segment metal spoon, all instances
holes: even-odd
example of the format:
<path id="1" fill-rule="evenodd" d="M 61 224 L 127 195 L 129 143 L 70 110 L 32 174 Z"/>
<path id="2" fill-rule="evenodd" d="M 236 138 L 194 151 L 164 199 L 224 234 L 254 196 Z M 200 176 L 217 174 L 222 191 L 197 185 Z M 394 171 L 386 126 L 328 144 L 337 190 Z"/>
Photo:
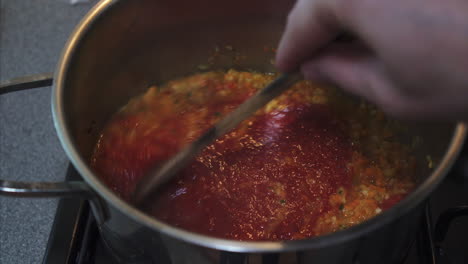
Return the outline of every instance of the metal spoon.
<path id="1" fill-rule="evenodd" d="M 298 73 L 282 74 L 266 87 L 258 92 L 221 120 L 196 140 L 184 148 L 161 166 L 152 169 L 137 185 L 132 197 L 134 203 L 138 206 L 142 206 L 147 199 L 156 191 L 159 186 L 165 183 L 173 177 L 178 171 L 182 169 L 202 150 L 216 139 L 233 129 L 241 122 L 249 117 L 262 107 L 275 98 L 303 77 Z"/>

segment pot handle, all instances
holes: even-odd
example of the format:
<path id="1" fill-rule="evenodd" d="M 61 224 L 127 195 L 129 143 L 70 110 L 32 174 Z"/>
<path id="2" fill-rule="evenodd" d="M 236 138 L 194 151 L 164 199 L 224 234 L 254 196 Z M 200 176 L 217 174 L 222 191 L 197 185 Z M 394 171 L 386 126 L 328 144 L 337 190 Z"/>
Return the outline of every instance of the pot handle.
<path id="1" fill-rule="evenodd" d="M 8 80 L 0 83 L 0 94 L 30 89 L 43 87 L 46 86 L 51 86 L 53 82 L 53 73 L 43 73 L 39 74 L 24 76 Z"/>
<path id="2" fill-rule="evenodd" d="M 48 198 L 59 197 L 63 198 L 68 197 L 77 197 L 88 200 L 94 213 L 96 220 L 99 225 L 103 224 L 108 218 L 108 212 L 104 203 L 87 184 L 83 181 L 55 182 L 24 182 L 0 180 L 0 195 L 24 198 Z"/>
<path id="3" fill-rule="evenodd" d="M 0 195 L 19 197 L 79 197 L 90 201 L 91 207 L 95 214 L 98 224 L 104 223 L 107 218 L 107 210 L 106 210 L 103 202 L 84 181 L 54 182 L 29 182 L 9 181 L 0 179 Z M 21 77 L 1 82 L 0 83 L 0 95 L 7 93 L 48 86 L 51 86 L 53 82 L 53 73 L 44 73 Z"/>
<path id="4" fill-rule="evenodd" d="M 78 196 L 87 199 L 91 198 L 91 190 L 85 182 L 81 181 L 59 182 L 24 182 L 12 181 L 0 180 L 0 195 L 3 195 L 17 197 L 33 197 L 37 198 L 46 197 L 69 197 Z"/>

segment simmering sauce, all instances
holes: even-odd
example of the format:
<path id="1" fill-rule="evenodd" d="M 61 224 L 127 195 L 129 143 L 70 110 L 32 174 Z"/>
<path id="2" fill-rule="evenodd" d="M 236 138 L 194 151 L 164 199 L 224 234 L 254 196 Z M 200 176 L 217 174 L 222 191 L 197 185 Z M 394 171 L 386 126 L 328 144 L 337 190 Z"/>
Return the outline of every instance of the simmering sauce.
<path id="1" fill-rule="evenodd" d="M 297 84 L 235 129 L 210 145 L 186 168 L 157 194 L 148 213 L 165 222 L 184 229 L 213 236 L 238 240 L 287 240 L 307 238 L 335 231 L 362 222 L 397 203 L 415 186 L 411 174 L 414 164 L 407 147 L 397 143 L 382 114 L 366 104 L 345 103 L 333 90 L 304 81 Z M 142 96 L 133 99 L 115 115 L 103 131 L 92 158 L 92 165 L 105 183 L 122 198 L 128 201 L 139 179 L 154 165 L 163 162 L 189 142 L 194 140 L 219 119 L 273 79 L 272 75 L 231 70 L 227 72 L 211 72 L 198 74 L 170 82 L 163 87 L 152 87 Z"/>

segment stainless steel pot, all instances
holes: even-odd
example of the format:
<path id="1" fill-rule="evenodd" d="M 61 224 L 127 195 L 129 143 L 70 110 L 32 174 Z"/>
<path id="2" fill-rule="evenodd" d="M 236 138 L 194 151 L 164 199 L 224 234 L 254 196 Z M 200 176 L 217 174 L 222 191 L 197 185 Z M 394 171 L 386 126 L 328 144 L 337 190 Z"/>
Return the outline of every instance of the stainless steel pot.
<path id="1" fill-rule="evenodd" d="M 277 242 L 242 242 L 215 238 L 184 231 L 159 221 L 139 211 L 119 198 L 101 182 L 87 164 L 100 130 L 111 115 L 131 97 L 141 93 L 151 84 L 158 83 L 193 72 L 200 65 L 207 64 L 207 59 L 215 49 L 226 47 L 228 55 L 217 60 L 210 67 L 214 69 L 234 67 L 241 69 L 254 69 L 260 71 L 272 71 L 271 59 L 273 54 L 264 51 L 264 46 L 274 47 L 280 37 L 287 13 L 292 5 L 292 1 L 241 0 L 233 1 L 200 0 L 196 1 L 172 0 L 135 0 L 131 1 L 103 0 L 94 7 L 76 28 L 65 47 L 54 77 L 52 108 L 55 126 L 63 147 L 71 161 L 85 181 L 81 182 L 47 183 L 28 183 L 0 181 L 0 194 L 24 197 L 51 196 L 75 196 L 89 199 L 106 243 L 126 263 L 264 263 L 271 261 L 275 263 L 395 263 L 405 254 L 417 229 L 425 200 L 443 178 L 455 159 L 462 145 L 466 132 L 465 124 L 410 124 L 407 135 L 421 135 L 423 145 L 418 151 L 421 183 L 417 189 L 396 206 L 361 224 L 339 232 L 315 238 L 297 241 Z M 49 80 L 42 75 L 28 85 L 22 79 L 0 88 L 1 93 L 47 84 Z M 437 163 L 435 169 L 429 170 L 425 162 L 425 155 L 430 155 Z"/>

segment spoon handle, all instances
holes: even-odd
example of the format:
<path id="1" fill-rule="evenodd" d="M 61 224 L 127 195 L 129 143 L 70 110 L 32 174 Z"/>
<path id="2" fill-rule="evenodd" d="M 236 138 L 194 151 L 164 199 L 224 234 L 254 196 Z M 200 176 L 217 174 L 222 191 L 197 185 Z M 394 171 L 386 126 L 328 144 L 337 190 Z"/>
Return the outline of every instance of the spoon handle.
<path id="1" fill-rule="evenodd" d="M 138 206 L 142 205 L 146 200 L 161 185 L 173 177 L 177 172 L 183 168 L 201 151 L 219 137 L 233 129 L 241 122 L 249 117 L 262 107 L 275 98 L 290 87 L 296 82 L 302 78 L 299 73 L 292 73 L 290 74 L 282 74 L 268 85 L 246 101 L 204 133 L 201 137 L 189 144 L 167 161 L 163 165 L 153 169 L 138 183 L 133 194 L 133 202 Z"/>

